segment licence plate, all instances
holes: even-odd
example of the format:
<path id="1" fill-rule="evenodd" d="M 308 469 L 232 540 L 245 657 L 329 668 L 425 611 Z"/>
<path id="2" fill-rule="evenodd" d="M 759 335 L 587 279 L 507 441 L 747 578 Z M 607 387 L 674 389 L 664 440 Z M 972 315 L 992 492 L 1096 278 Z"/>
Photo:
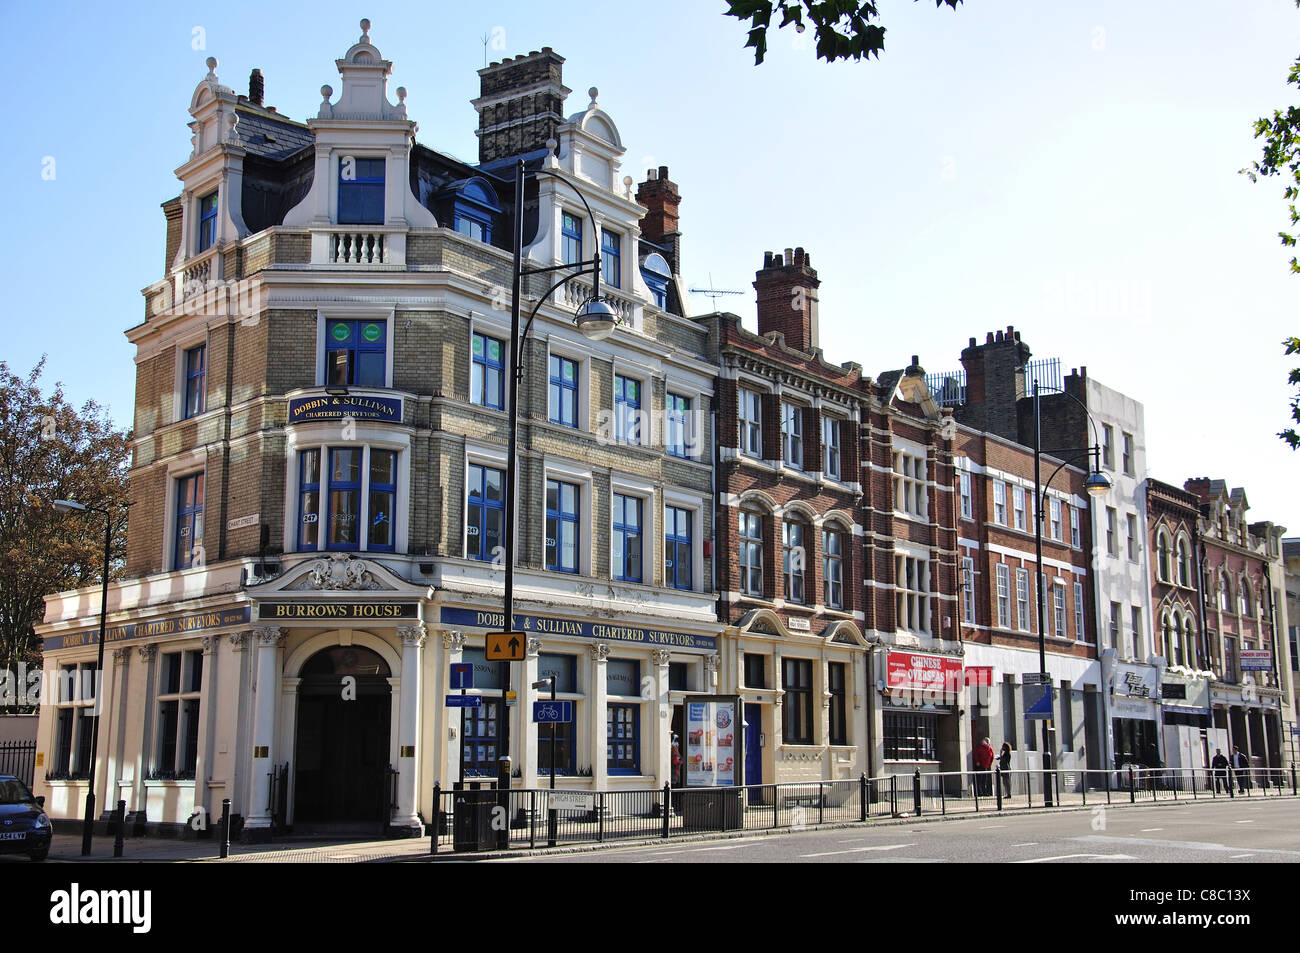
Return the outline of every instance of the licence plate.
<path id="1" fill-rule="evenodd" d="M 4 832 L 0 834 L 0 841 L 17 840 L 23 840 L 26 836 L 26 832 Z"/>

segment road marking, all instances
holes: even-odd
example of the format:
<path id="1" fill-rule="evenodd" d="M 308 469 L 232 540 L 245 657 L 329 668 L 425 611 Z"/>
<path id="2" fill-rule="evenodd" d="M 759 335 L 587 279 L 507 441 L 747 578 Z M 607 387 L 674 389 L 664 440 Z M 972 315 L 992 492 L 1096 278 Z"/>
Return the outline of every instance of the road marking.
<path id="1" fill-rule="evenodd" d="M 1069 859 L 1082 858 L 1087 858 L 1109 860 L 1134 860 L 1138 858 L 1124 854 L 1103 854 L 1080 853 L 1015 861 L 1013 863 L 1025 864 L 1051 862 Z"/>
<path id="2" fill-rule="evenodd" d="M 1247 819 L 1245 820 L 1237 820 L 1236 823 L 1240 824 L 1249 823 L 1253 823 L 1255 819 Z"/>
<path id="3" fill-rule="evenodd" d="M 1153 832 L 1162 831 L 1164 828 L 1152 828 L 1148 829 L 1142 829 L 1138 832 Z"/>
<path id="4" fill-rule="evenodd" d="M 885 851 L 895 850 L 913 846 L 913 844 L 898 844 L 894 845 L 885 845 L 862 847 L 836 851 L 800 855 L 801 858 L 813 858 L 860 852 Z"/>
<path id="5" fill-rule="evenodd" d="M 722 851 L 726 851 L 746 848 L 752 845 L 748 843 L 743 843 L 727 846 L 696 848 L 690 850 L 689 852 Z"/>
<path id="6" fill-rule="evenodd" d="M 1005 828 L 1007 825 L 991 825 L 989 826 L 985 826 L 980 828 L 981 830 L 985 830 Z"/>
<path id="7" fill-rule="evenodd" d="M 1237 859 L 1248 858 L 1256 855 L 1253 853 L 1247 853 L 1245 854 L 1232 855 L 1230 859 Z"/>
<path id="8" fill-rule="evenodd" d="M 1014 844 L 1009 846 L 1018 847 L 1037 846 L 1037 842 L 1025 842 L 1027 843 Z"/>

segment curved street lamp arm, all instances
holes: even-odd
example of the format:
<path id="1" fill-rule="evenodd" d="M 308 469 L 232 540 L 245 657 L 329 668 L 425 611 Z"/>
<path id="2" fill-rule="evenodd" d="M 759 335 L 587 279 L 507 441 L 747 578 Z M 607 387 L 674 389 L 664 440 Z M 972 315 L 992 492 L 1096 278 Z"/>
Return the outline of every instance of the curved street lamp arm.
<path id="1" fill-rule="evenodd" d="M 1078 459 L 1099 454 L 1099 448 L 1093 447 L 1085 449 L 1080 449 L 1071 456 L 1066 458 L 1053 470 L 1051 474 L 1042 484 L 1042 490 L 1037 500 L 1038 512 L 1042 514 L 1042 504 L 1046 498 L 1051 482 L 1062 469 Z"/>
<path id="2" fill-rule="evenodd" d="M 513 371 L 516 384 L 522 380 L 522 349 L 530 334 L 536 316 L 540 308 L 550 297 L 554 292 L 574 276 L 570 275 L 565 277 L 554 283 L 532 308 L 515 350 L 515 355 Z M 530 274 L 556 270 L 552 268 L 538 269 L 528 273 Z M 592 261 L 575 263 L 584 267 Z M 561 267 L 574 267 L 572 266 L 557 266 Z"/>

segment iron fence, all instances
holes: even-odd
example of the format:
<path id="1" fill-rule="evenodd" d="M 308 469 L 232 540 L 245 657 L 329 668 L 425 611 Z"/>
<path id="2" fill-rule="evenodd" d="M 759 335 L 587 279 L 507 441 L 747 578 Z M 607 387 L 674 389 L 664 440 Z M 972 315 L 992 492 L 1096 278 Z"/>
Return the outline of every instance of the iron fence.
<path id="1" fill-rule="evenodd" d="M 36 741 L 12 741 L 0 742 L 0 774 L 15 776 L 21 780 L 30 788 L 34 782 L 34 773 L 36 749 Z"/>

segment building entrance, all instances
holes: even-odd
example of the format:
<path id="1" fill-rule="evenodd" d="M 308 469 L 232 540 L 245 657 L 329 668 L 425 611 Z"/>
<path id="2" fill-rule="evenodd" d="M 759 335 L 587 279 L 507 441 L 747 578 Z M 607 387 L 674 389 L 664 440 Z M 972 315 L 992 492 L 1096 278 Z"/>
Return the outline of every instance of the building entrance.
<path id="1" fill-rule="evenodd" d="M 360 646 L 326 648 L 309 659 L 301 671 L 296 724 L 294 826 L 354 826 L 357 833 L 376 833 L 387 820 L 391 697 L 388 664 L 376 653 Z"/>

